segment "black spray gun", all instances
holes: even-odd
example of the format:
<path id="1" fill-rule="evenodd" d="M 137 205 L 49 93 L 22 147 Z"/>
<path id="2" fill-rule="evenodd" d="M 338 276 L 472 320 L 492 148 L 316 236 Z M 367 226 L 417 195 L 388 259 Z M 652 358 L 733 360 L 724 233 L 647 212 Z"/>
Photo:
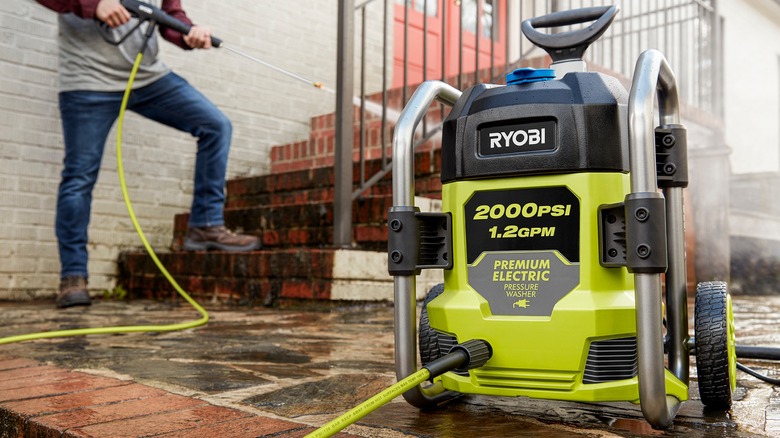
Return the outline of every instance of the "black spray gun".
<path id="1" fill-rule="evenodd" d="M 139 19 L 139 23 L 129 32 L 118 41 L 111 43 L 119 44 L 133 31 L 144 22 L 148 21 L 174 30 L 186 35 L 190 32 L 192 26 L 181 21 L 173 17 L 161 9 L 155 6 L 145 2 L 137 0 L 120 0 L 120 4 L 128 10 L 133 15 Z M 211 36 L 211 43 L 214 48 L 224 48 L 241 56 L 258 63 L 295 79 L 324 90 L 333 93 L 333 90 L 323 86 L 323 82 L 315 82 L 307 79 L 238 50 L 227 45 L 219 38 Z"/>
<path id="2" fill-rule="evenodd" d="M 133 15 L 137 17 L 141 23 L 145 21 L 151 21 L 156 23 L 161 26 L 170 28 L 186 36 L 190 31 L 192 26 L 185 23 L 173 17 L 161 9 L 150 4 L 137 0 L 120 0 L 120 4 L 128 10 Z M 211 36 L 211 43 L 213 47 L 221 47 L 223 42 L 217 37 Z"/>

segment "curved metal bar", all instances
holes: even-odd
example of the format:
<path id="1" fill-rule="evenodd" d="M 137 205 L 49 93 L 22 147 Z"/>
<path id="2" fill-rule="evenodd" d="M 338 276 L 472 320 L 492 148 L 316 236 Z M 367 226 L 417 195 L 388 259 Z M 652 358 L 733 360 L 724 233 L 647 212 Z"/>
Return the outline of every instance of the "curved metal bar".
<path id="1" fill-rule="evenodd" d="M 631 192 L 655 192 L 657 188 L 654 145 L 654 99 L 657 94 L 661 125 L 679 123 L 679 100 L 675 77 L 664 56 L 658 50 L 647 50 L 641 54 L 637 61 L 629 98 L 629 123 L 631 170 Z"/>
<path id="2" fill-rule="evenodd" d="M 637 61 L 628 103 L 629 120 L 631 193 L 658 193 L 655 159 L 654 124 L 654 99 L 657 95 L 661 124 L 679 123 L 679 100 L 674 74 L 663 55 L 658 50 L 649 50 L 642 53 Z M 661 274 L 636 273 L 635 281 L 640 406 L 646 419 L 654 428 L 666 428 L 671 424 L 682 403 L 674 397 L 666 395 L 662 316 Z M 672 371 L 683 383 L 688 384 L 687 359 L 681 357 L 687 345 L 674 338 L 669 346 L 675 351 L 670 353 Z M 668 301 L 669 315 L 676 318 L 668 324 L 687 328 L 687 321 L 678 321 L 685 312 L 678 307 L 687 303 L 680 303 L 678 287 L 673 287 L 673 297 Z M 682 207 L 670 211 L 673 223 L 671 253 L 679 250 L 679 229 L 682 225 L 681 219 Z M 672 202 L 681 204 L 682 197 L 674 194 Z M 680 270 L 675 266 L 680 263 L 675 257 L 671 271 Z M 673 272 L 675 282 L 679 282 L 679 272 Z M 683 264 L 683 283 L 685 273 Z M 687 337 L 687 330 L 682 336 Z"/>
<path id="3" fill-rule="evenodd" d="M 667 310 L 667 321 L 671 322 L 667 325 L 668 343 L 668 366 L 671 372 L 681 381 L 687 384 L 689 380 L 690 355 L 688 343 L 689 338 L 688 321 L 687 273 L 684 224 L 683 191 L 681 187 L 664 188 L 667 216 L 667 231 L 668 269 L 665 277 Z"/>
<path id="4" fill-rule="evenodd" d="M 393 210 L 414 210 L 414 132 L 430 106 L 434 99 L 450 106 L 454 105 L 462 93 L 453 87 L 441 81 L 427 81 L 419 86 L 402 112 L 394 130 L 392 166 L 393 170 Z M 396 375 L 399 380 L 403 379 L 417 371 L 417 330 L 416 307 L 416 276 L 396 276 L 394 280 L 395 319 L 395 341 Z M 419 408 L 430 407 L 458 395 L 454 392 L 444 390 L 443 386 L 434 384 L 427 387 L 420 385 L 404 393 L 404 398 L 411 404 Z"/>
<path id="5" fill-rule="evenodd" d="M 393 146 L 393 207 L 408 206 L 413 206 L 414 190 L 414 157 L 413 144 L 414 132 L 434 99 L 453 107 L 462 93 L 450 85 L 440 81 L 426 81 L 419 86 L 403 110 L 394 129 Z"/>
<path id="6" fill-rule="evenodd" d="M 689 381 L 690 357 L 688 347 L 687 271 L 685 258 L 686 254 L 685 242 L 683 189 L 679 187 L 664 188 L 667 217 L 667 241 L 669 266 L 665 278 L 669 343 L 668 348 L 668 365 L 671 372 L 681 381 L 687 385 Z M 658 100 L 660 121 L 661 125 L 672 125 L 680 123 L 678 91 L 674 74 L 664 58 L 659 52 L 662 61 L 658 77 L 659 87 Z"/>

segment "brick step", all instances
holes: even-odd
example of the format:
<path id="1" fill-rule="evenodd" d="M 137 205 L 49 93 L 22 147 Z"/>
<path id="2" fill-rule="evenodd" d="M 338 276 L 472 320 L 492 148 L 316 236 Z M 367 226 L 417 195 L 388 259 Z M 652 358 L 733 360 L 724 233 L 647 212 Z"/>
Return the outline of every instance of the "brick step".
<path id="1" fill-rule="evenodd" d="M 332 202 L 334 198 L 335 189 L 332 186 L 328 187 L 301 189 L 275 193 L 263 192 L 252 194 L 246 194 L 239 196 L 229 195 L 226 204 L 227 209 L 251 208 L 257 206 L 277 206 Z M 415 193 L 422 197 L 440 198 L 441 184 L 439 174 L 415 178 Z M 389 174 L 373 186 L 361 193 L 360 199 L 375 196 L 392 195 L 391 177 Z"/>
<path id="2" fill-rule="evenodd" d="M 387 252 L 380 252 L 324 248 L 290 248 L 239 253 L 217 252 L 177 252 L 158 254 L 160 260 L 182 288 L 197 301 L 208 301 L 247 306 L 292 306 L 309 302 L 336 301 L 393 301 L 393 279 L 387 272 Z M 128 293 L 130 298 L 167 299 L 178 294 L 160 273 L 147 253 L 125 252 L 120 257 L 118 282 Z M 421 299 L 429 288 L 441 281 L 441 271 L 427 270 L 418 278 L 416 295 Z"/>
<path id="3" fill-rule="evenodd" d="M 332 244 L 333 210 L 334 202 L 329 201 L 270 206 L 260 206 L 226 209 L 224 213 L 225 223 L 228 228 L 261 237 L 264 247 L 268 248 L 297 246 L 302 247 L 324 247 Z M 361 249 L 386 250 L 387 232 L 386 226 L 387 212 L 392 205 L 392 194 L 363 197 L 354 201 L 352 213 L 354 240 Z M 174 220 L 174 249 L 181 248 L 189 217 L 188 213 L 177 214 Z"/>
<path id="4" fill-rule="evenodd" d="M 226 189 L 227 195 L 226 208 L 239 208 L 260 205 L 279 205 L 312 202 L 333 201 L 334 173 L 332 167 L 318 167 L 266 175 L 233 179 L 227 182 Z M 441 164 L 441 150 L 437 150 L 415 152 L 416 193 L 422 196 L 430 196 L 437 197 L 441 190 L 439 171 Z M 389 173 L 363 196 L 391 194 L 392 179 Z M 371 175 L 379 171 L 382 166 L 381 160 L 372 160 L 365 163 L 365 174 Z M 353 183 L 358 184 L 360 176 L 360 167 L 356 162 L 353 167 Z"/>
<path id="5" fill-rule="evenodd" d="M 329 167 L 230 180 L 227 185 L 228 201 L 225 216 L 227 227 L 260 236 L 264 244 L 264 250 L 239 254 L 219 252 L 173 252 L 159 255 L 181 286 L 198 298 L 242 305 L 284 305 L 308 301 L 351 300 L 392 300 L 392 279 L 387 273 L 386 255 L 387 235 L 386 214 L 392 204 L 391 181 L 390 175 L 353 203 L 353 240 L 361 250 L 358 257 L 346 262 L 340 250 L 332 249 L 333 236 L 333 170 Z M 152 298 L 169 297 L 175 292 L 144 252 L 127 252 L 121 256 L 119 283 L 134 297 Z M 438 174 L 440 151 L 417 152 L 415 160 L 417 193 L 440 197 L 441 185 Z M 181 247 L 189 215 L 181 214 L 174 218 L 174 249 Z M 341 274 L 330 274 L 327 267 L 333 258 L 340 261 Z M 418 283 L 420 296 L 440 279 Z M 370 166 L 380 166 L 379 162 L 369 162 Z"/>
<path id="6" fill-rule="evenodd" d="M 309 138 L 305 140 L 272 147 L 271 152 L 271 173 L 304 169 L 315 167 L 333 166 L 334 161 L 335 139 L 334 115 L 330 115 L 313 118 Z M 387 121 L 384 125 L 384 138 L 382 137 L 383 125 L 381 118 L 374 114 L 366 112 L 367 115 L 363 129 L 365 134 L 362 153 L 360 149 L 361 126 L 359 122 L 359 108 L 355 106 L 355 120 L 353 124 L 353 161 L 358 162 L 361 155 L 367 159 L 376 159 L 381 158 L 383 149 L 388 156 L 392 153 L 390 145 L 392 140 L 395 121 L 401 111 L 392 109 L 393 114 L 389 115 Z M 425 118 L 430 127 L 441 123 L 443 111 L 438 103 L 433 103 Z M 433 138 L 418 148 L 422 150 L 438 149 L 439 145 L 437 138 Z M 400 94 L 398 98 L 400 106 Z"/>
<path id="7" fill-rule="evenodd" d="M 355 298 L 354 286 L 349 281 L 359 277 L 364 286 L 376 289 L 372 294 L 378 299 L 392 299 L 392 278 L 387 275 L 386 253 L 309 248 L 264 250 L 245 253 L 211 252 L 176 252 L 158 255 L 161 261 L 183 289 L 196 300 L 213 301 L 241 305 L 273 305 L 310 300 L 346 300 Z M 160 273 L 147 253 L 123 253 L 119 265 L 119 283 L 134 298 L 166 299 L 177 293 Z"/>

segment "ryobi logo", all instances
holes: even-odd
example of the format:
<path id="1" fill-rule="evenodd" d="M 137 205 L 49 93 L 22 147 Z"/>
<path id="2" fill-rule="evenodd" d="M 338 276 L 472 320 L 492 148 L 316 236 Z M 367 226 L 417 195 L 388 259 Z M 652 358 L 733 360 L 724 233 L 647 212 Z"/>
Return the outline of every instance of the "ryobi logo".
<path id="1" fill-rule="evenodd" d="M 530 145 L 535 145 L 541 143 L 545 143 L 546 132 L 546 128 L 540 128 L 542 129 L 518 130 L 514 131 L 489 133 L 490 139 L 490 148 L 497 148 L 514 146 L 521 147 L 527 144 Z"/>
<path id="2" fill-rule="evenodd" d="M 552 121 L 531 123 L 481 128 L 479 132 L 480 143 L 479 148 L 479 155 L 486 156 L 523 153 L 554 150 L 556 146 L 554 141 L 555 135 L 556 123 Z"/>

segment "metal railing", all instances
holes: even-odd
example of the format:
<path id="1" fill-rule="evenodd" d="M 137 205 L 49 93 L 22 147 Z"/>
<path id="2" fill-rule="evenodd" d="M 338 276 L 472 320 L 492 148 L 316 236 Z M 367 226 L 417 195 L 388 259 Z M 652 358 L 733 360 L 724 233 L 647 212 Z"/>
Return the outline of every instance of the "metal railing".
<path id="1" fill-rule="evenodd" d="M 546 55 L 522 36 L 519 25 L 523 20 L 555 11 L 618 3 L 622 9 L 606 33 L 587 50 L 585 58 L 592 70 L 606 71 L 629 82 L 632 76 L 635 61 L 643 50 L 653 47 L 664 53 L 677 75 L 683 114 L 696 113 L 716 125 L 722 117 L 722 21 L 717 12 L 717 0 L 627 0 L 621 1 L 589 0 L 361 0 L 339 0 L 339 25 L 338 40 L 334 230 L 334 247 L 352 246 L 352 203 L 391 171 L 391 141 L 389 134 L 412 91 L 424 80 L 435 79 L 451 84 L 460 90 L 481 82 L 503 83 L 505 74 L 521 66 L 547 67 Z M 441 122 L 446 116 L 446 107 L 440 106 L 425 117 L 418 132 L 415 148 L 439 137 Z M 369 146 L 368 131 L 378 132 L 378 145 Z M 379 160 L 378 171 L 369 175 L 369 160 Z M 353 156 L 357 152 L 359 175 L 353 175 Z M 355 56 L 354 45 L 357 41 L 360 53 Z M 372 44 L 381 46 L 380 50 L 369 50 Z M 356 73 L 359 79 L 356 86 L 352 78 Z M 381 64 L 380 73 L 376 74 L 376 64 Z M 352 32 L 358 22 L 359 34 Z"/>
<path id="2" fill-rule="evenodd" d="M 657 0 L 653 1 L 622 1 L 620 12 L 608 31 L 585 54 L 589 63 L 627 78 L 632 77 L 635 61 L 644 50 L 653 48 L 663 52 L 675 72 L 681 93 L 680 98 L 686 107 L 720 118 L 723 114 L 722 97 L 722 18 L 717 15 L 717 0 Z M 583 4 L 604 3 L 572 0 L 566 1 L 559 0 L 559 5 L 565 9 Z"/>

